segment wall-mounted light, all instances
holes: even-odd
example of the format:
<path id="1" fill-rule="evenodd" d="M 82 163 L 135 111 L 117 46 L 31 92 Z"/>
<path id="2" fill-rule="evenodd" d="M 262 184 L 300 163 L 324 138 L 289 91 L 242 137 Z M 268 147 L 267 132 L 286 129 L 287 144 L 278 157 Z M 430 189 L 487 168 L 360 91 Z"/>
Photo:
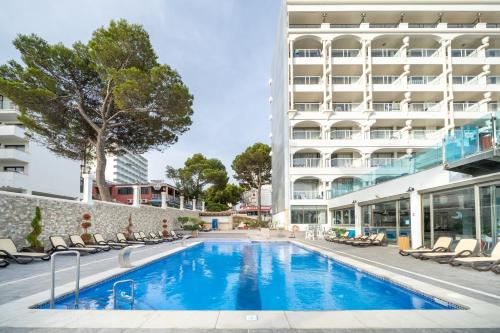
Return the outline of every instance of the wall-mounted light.
<path id="1" fill-rule="evenodd" d="M 352 203 L 355 204 L 357 203 L 357 200 L 353 200 Z"/>
<path id="2" fill-rule="evenodd" d="M 415 189 L 413 187 L 409 187 L 407 190 L 407 192 L 413 192 Z"/>

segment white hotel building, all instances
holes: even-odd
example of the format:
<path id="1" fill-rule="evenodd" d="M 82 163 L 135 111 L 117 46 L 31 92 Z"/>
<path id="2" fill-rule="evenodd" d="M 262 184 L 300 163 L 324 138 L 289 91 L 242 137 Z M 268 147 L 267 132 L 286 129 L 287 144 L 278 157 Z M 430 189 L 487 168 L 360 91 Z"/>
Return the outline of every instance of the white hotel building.
<path id="1" fill-rule="evenodd" d="M 451 129 L 465 125 L 500 109 L 500 2 L 486 0 L 392 1 L 284 0 L 274 55 L 271 81 L 273 182 L 273 217 L 279 225 L 289 228 L 293 225 L 317 224 L 351 226 L 359 233 L 368 222 L 361 217 L 363 211 L 356 193 L 347 194 L 354 189 L 367 187 L 366 175 L 378 167 L 390 167 L 405 159 L 441 144 L 444 135 Z M 442 185 L 438 180 L 458 180 L 472 177 L 465 173 L 455 173 L 440 167 L 435 183 L 430 178 L 428 185 Z M 371 205 L 385 195 L 384 191 L 392 186 L 391 182 L 371 187 L 372 193 L 364 200 Z M 407 186 L 390 193 L 409 200 L 397 204 L 399 214 L 405 209 L 410 216 L 409 197 Z M 421 201 L 413 201 L 411 213 L 420 212 Z M 423 235 L 412 230 L 415 245 Z M 411 219 L 419 219 L 417 229 L 421 229 L 421 213 Z M 500 172 L 500 164 L 492 168 Z M 383 181 L 382 177 L 370 185 Z"/>
<path id="2" fill-rule="evenodd" d="M 107 161 L 107 165 L 105 175 L 106 180 L 118 184 L 125 184 L 146 183 L 148 180 L 148 160 L 143 156 L 126 151 L 125 154 L 114 156 L 111 155 L 106 157 Z"/>

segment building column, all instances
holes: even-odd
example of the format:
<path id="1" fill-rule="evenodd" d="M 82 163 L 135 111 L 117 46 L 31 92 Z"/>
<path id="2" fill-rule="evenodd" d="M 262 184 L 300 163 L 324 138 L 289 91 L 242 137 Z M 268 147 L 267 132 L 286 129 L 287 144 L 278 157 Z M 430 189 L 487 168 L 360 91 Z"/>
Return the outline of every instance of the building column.
<path id="1" fill-rule="evenodd" d="M 362 213 L 362 209 L 360 205 L 356 202 L 354 205 L 355 219 L 355 235 L 359 235 L 363 234 L 363 230 Z"/>
<path id="2" fill-rule="evenodd" d="M 84 174 L 82 175 L 83 181 L 83 195 L 82 202 L 87 203 L 85 204 L 92 205 L 93 203 L 92 193 L 93 187 L 93 178 L 91 174 Z"/>
<path id="3" fill-rule="evenodd" d="M 180 209 L 183 210 L 184 208 L 184 197 L 182 194 L 180 197 Z"/>
<path id="4" fill-rule="evenodd" d="M 138 185 L 133 185 L 133 206 L 138 207 L 140 206 L 140 196 L 141 198 L 140 191 L 140 186 Z"/>
<path id="5" fill-rule="evenodd" d="M 161 192 L 161 208 L 166 209 L 167 207 L 167 192 Z"/>
<path id="6" fill-rule="evenodd" d="M 202 201 L 202 211 L 205 211 L 205 201 Z"/>
<path id="7" fill-rule="evenodd" d="M 422 204 L 422 198 L 420 194 L 415 190 L 410 193 L 411 223 L 411 247 L 416 248 L 422 245 L 422 231 L 423 227 Z"/>
<path id="8" fill-rule="evenodd" d="M 192 210 L 195 211 L 196 211 L 196 200 L 198 199 L 194 198 L 192 201 Z"/>

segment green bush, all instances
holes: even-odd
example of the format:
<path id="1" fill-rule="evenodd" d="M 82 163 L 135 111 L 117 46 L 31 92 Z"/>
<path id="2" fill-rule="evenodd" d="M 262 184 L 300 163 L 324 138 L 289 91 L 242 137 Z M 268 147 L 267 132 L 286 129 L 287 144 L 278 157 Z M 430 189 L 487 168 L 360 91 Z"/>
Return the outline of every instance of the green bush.
<path id="1" fill-rule="evenodd" d="M 191 231 L 200 230 L 201 230 L 204 223 L 204 222 L 199 219 L 200 218 L 192 217 L 178 217 L 177 220 L 182 225 L 182 229 Z"/>
<path id="2" fill-rule="evenodd" d="M 29 243 L 32 248 L 39 248 L 43 247 L 43 244 L 38 238 L 42 231 L 41 219 L 42 219 L 41 215 L 41 211 L 39 207 L 37 206 L 35 210 L 35 215 L 33 219 L 32 218 L 31 227 L 33 228 L 32 232 L 27 235 L 26 239 Z"/>

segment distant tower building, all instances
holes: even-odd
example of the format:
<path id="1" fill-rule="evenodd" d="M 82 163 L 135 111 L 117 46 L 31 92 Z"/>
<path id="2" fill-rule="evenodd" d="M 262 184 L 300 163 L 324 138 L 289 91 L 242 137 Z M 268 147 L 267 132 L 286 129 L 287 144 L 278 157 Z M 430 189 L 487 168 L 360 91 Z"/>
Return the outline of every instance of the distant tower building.
<path id="1" fill-rule="evenodd" d="M 133 154 L 127 151 L 124 155 L 114 156 L 108 156 L 105 176 L 106 180 L 118 184 L 144 183 L 148 181 L 148 160 L 140 155 Z"/>

